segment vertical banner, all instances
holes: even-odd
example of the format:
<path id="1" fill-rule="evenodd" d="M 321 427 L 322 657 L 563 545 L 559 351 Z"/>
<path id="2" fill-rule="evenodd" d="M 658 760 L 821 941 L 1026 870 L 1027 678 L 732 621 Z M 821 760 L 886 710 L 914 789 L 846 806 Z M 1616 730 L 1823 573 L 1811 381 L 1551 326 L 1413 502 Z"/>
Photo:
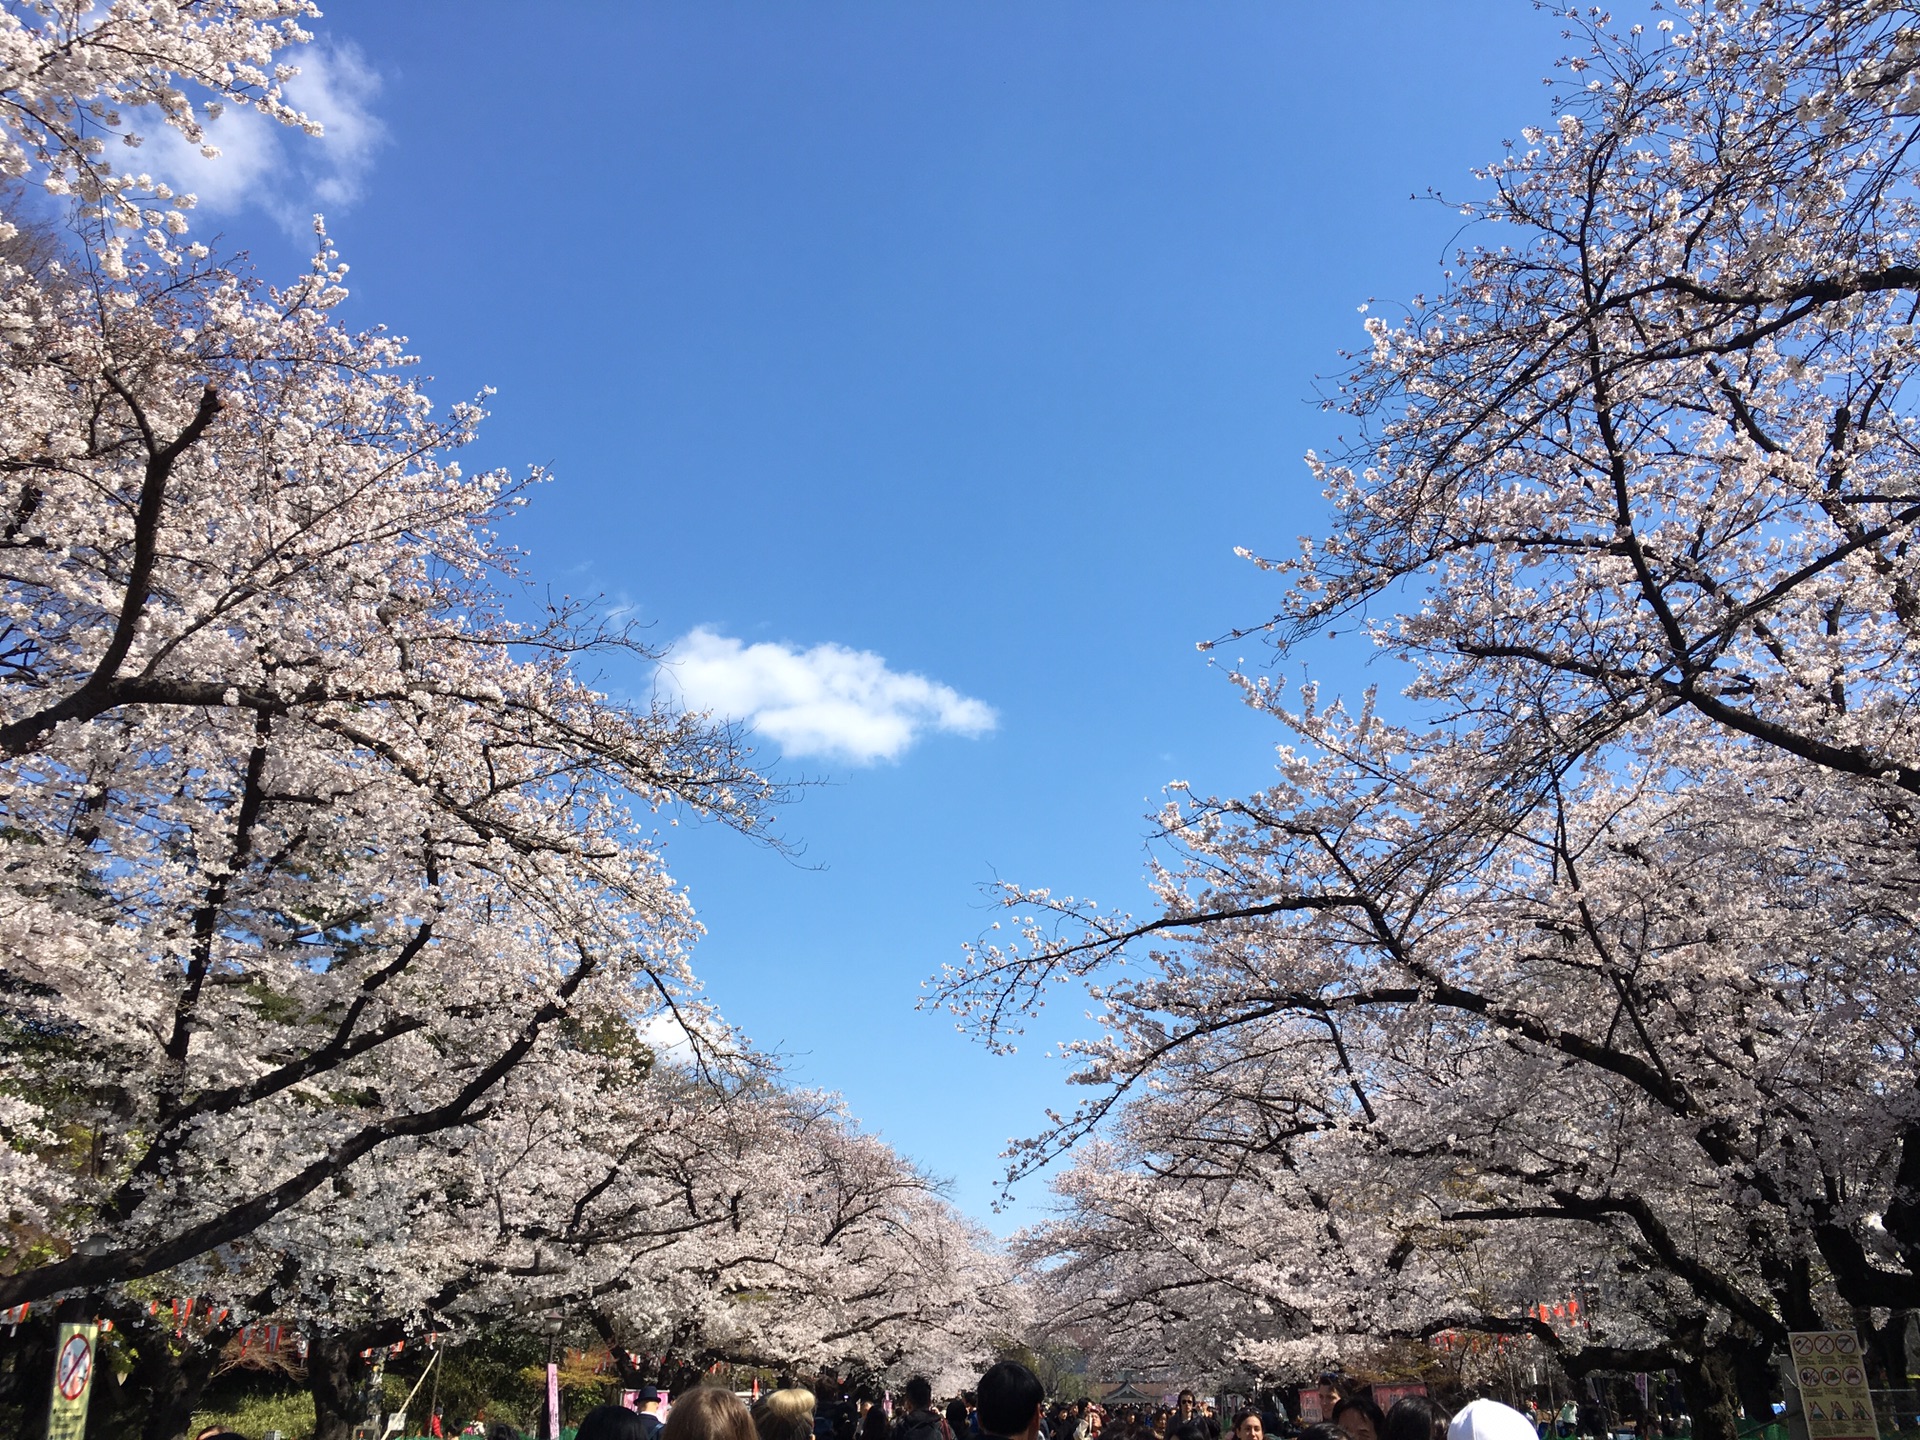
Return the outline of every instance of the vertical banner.
<path id="1" fill-rule="evenodd" d="M 547 1380 L 548 1436 L 558 1440 L 560 1433 L 560 1411 L 559 1368 L 556 1362 L 547 1363 Z"/>
<path id="2" fill-rule="evenodd" d="M 66 1323 L 60 1326 L 56 1345 L 54 1382 L 47 1429 L 48 1440 L 84 1440 L 99 1327 L 95 1324 Z"/>
<path id="3" fill-rule="evenodd" d="M 1809 1440 L 1880 1440 L 1857 1336 L 1851 1331 L 1792 1332 L 1789 1337 L 1792 1369 L 1798 1383 Z"/>

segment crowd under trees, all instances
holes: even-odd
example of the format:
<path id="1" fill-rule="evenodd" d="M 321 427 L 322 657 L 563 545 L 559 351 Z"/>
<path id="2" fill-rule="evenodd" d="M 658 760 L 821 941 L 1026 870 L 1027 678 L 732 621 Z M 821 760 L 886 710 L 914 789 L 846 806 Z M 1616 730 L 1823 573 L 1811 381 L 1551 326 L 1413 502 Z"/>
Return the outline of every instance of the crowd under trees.
<path id="1" fill-rule="evenodd" d="M 145 1436 L 178 1434 L 222 1347 L 269 1318 L 301 1334 L 323 1440 L 343 1436 L 370 1349 L 412 1336 L 563 1315 L 597 1332 L 636 1379 L 690 1376 L 717 1360 L 957 1377 L 1014 1333 L 1080 1338 L 1102 1363 L 1296 1380 L 1341 1357 L 1462 1332 L 1521 1340 L 1568 1373 L 1672 1369 L 1709 1440 L 1770 1403 L 1788 1330 L 1857 1327 L 1883 1386 L 1904 1386 L 1909 1313 L 1920 1306 L 1920 556 L 1915 142 L 1920 139 L 1920 7 L 1874 0 L 1771 0 L 1565 16 L 1573 49 L 1548 122 L 1520 133 L 1462 202 L 1470 239 L 1431 295 L 1381 317 L 1326 401 L 1325 530 L 1272 570 L 1276 613 L 1245 630 L 1286 658 L 1331 635 L 1376 648 L 1402 694 L 1334 699 L 1259 667 L 1237 678 L 1282 733 L 1275 783 L 1247 797 L 1175 790 L 1156 821 L 1155 912 L 1142 919 L 1040 889 L 1005 890 L 1014 932 L 939 979 L 936 998 L 1002 1046 L 1058 985 L 1092 989 L 1098 1033 L 1074 1043 L 1085 1100 L 1014 1151 L 1014 1179 L 1059 1162 L 1057 1213 L 1003 1253 L 830 1098 L 792 1089 L 703 1002 L 689 956 L 696 928 L 651 827 L 659 811 L 690 810 L 770 843 L 777 790 L 726 723 L 601 694 L 587 676 L 648 653 L 586 606 L 539 606 L 502 534 L 535 475 L 469 474 L 457 463 L 481 410 L 431 407 L 401 341 L 343 323 L 344 270 L 320 231 L 311 269 L 275 286 L 193 237 L 190 201 L 136 168 L 140 131 L 168 125 L 195 144 L 223 105 L 307 126 L 280 92 L 314 9 L 303 0 L 9 1 L 0 19 L 0 615 L 0 1303 L 115 1318 Z M 184 1295 L 222 1318 L 187 1332 L 167 1306 Z M 1539 1308 L 1581 1294 L 1578 1324 Z"/>

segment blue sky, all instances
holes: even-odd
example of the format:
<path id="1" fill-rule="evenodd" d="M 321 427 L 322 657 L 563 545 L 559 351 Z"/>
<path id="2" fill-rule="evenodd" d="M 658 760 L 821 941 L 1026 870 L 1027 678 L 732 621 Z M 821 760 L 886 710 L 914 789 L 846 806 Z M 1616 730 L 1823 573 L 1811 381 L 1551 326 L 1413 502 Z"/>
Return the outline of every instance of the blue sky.
<path id="1" fill-rule="evenodd" d="M 1271 612 L 1273 583 L 1233 556 L 1237 544 L 1277 554 L 1320 523 L 1320 499 L 1299 458 L 1339 430 L 1313 403 L 1315 380 L 1361 339 L 1359 303 L 1431 289 L 1458 218 L 1413 192 L 1470 189 L 1469 169 L 1542 115 L 1558 30 L 1522 0 L 1350 0 L 1334 3 L 583 3 L 333 0 L 296 96 L 329 122 L 323 142 L 230 127 L 222 160 L 193 176 L 212 225 L 275 274 L 302 261 L 302 217 L 321 208 L 352 272 L 354 314 L 410 336 L 444 401 L 497 387 L 476 463 L 553 467 L 515 538 L 540 581 L 623 608 L 680 650 L 679 682 L 693 697 L 756 715 L 780 775 L 820 781 L 782 819 L 798 863 L 714 829 L 677 830 L 670 855 L 710 930 L 697 964 L 724 1013 L 953 1186 L 956 1200 L 1000 1231 L 1037 1214 L 1046 1192 L 1030 1181 L 1006 1214 L 990 1214 L 1004 1143 L 1068 1100 L 1046 1042 L 1083 1026 L 1075 1007 L 1050 1010 L 1016 1058 L 996 1059 L 915 1007 L 921 981 L 991 921 L 978 887 L 996 875 L 1138 906 L 1146 814 L 1169 779 L 1227 792 L 1264 783 L 1275 738 L 1194 643 Z M 1313 661 L 1330 687 L 1350 691 L 1379 676 L 1335 646 Z"/>

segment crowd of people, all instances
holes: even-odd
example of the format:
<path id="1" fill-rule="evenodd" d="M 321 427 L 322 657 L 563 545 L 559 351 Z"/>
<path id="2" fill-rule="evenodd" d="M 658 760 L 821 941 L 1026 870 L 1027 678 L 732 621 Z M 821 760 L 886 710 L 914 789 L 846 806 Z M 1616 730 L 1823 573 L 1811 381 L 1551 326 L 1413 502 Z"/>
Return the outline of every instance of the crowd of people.
<path id="1" fill-rule="evenodd" d="M 1476 1399 L 1451 1416 L 1425 1396 L 1404 1396 L 1383 1412 L 1364 1392 L 1340 1397 L 1330 1419 L 1296 1427 L 1282 1409 L 1247 1409 L 1232 1416 L 1229 1428 L 1212 1404 L 1183 1391 L 1174 1407 L 1048 1403 L 1043 1386 L 1029 1368 L 1004 1360 L 987 1369 L 974 1389 L 939 1405 L 925 1377 L 910 1379 L 896 1408 L 866 1393 L 831 1392 L 823 1398 L 798 1386 L 780 1387 L 750 1406 L 730 1390 L 699 1387 L 676 1399 L 664 1424 L 655 1415 L 611 1405 L 592 1410 L 580 1424 L 576 1440 L 1224 1440 L 1230 1427 L 1232 1440 L 1432 1440 L 1542 1440 L 1539 1420 L 1492 1399 Z"/>
<path id="2" fill-rule="evenodd" d="M 1364 1388 L 1334 1395 L 1327 1420 L 1297 1425 L 1277 1402 L 1236 1412 L 1227 1427 L 1211 1402 L 1182 1390 L 1174 1407 L 1126 1404 L 1104 1406 L 1089 1400 L 1047 1402 L 1042 1384 L 1025 1366 L 1004 1360 L 984 1372 L 977 1387 L 937 1406 L 930 1381 L 920 1376 L 906 1382 L 897 1406 L 869 1391 L 823 1386 L 821 1393 L 788 1383 L 749 1404 L 724 1387 L 700 1386 L 677 1398 L 663 1421 L 660 1392 L 647 1387 L 636 1392 L 637 1409 L 604 1404 L 586 1414 L 573 1440 L 1228 1440 L 1276 1440 L 1564 1440 L 1589 1433 L 1571 1402 L 1559 1413 L 1530 1403 L 1525 1413 L 1492 1399 L 1476 1399 L 1451 1415 L 1425 1395 L 1404 1396 L 1383 1411 Z M 503 1421 L 483 1428 L 487 1440 L 522 1440 L 521 1432 Z M 246 1440 L 234 1432 L 217 1428 L 201 1432 L 195 1440 Z"/>

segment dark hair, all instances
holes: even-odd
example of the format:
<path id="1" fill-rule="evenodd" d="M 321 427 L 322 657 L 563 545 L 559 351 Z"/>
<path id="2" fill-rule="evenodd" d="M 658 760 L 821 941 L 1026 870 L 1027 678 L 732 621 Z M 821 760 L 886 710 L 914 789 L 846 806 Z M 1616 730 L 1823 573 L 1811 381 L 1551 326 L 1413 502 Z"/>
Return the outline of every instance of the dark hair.
<path id="1" fill-rule="evenodd" d="M 1172 1433 L 1172 1440 L 1218 1440 L 1218 1429 L 1216 1423 L 1197 1413 L 1195 1416 L 1177 1426 Z"/>
<path id="2" fill-rule="evenodd" d="M 1260 1411 L 1249 1409 L 1238 1411 L 1233 1420 L 1232 1428 L 1236 1433 L 1244 1422 L 1251 1419 L 1260 1421 L 1264 1430 L 1266 1426 L 1265 1418 Z"/>
<path id="3" fill-rule="evenodd" d="M 969 1427 L 969 1415 L 967 1402 L 961 1398 L 955 1398 L 946 1406 L 945 1417 L 957 1440 L 967 1434 Z"/>
<path id="4" fill-rule="evenodd" d="M 1322 1421 L 1309 1425 L 1301 1430 L 1298 1440 L 1347 1440 L 1346 1433 L 1330 1421 Z"/>
<path id="5" fill-rule="evenodd" d="M 715 1386 L 701 1385 L 691 1389 L 673 1403 L 664 1428 L 659 1433 L 659 1440 L 722 1440 L 756 1440 L 756 1429 L 745 1404 L 729 1390 Z"/>
<path id="6" fill-rule="evenodd" d="M 636 1412 L 618 1404 L 603 1404 L 590 1411 L 579 1424 L 576 1440 L 647 1440 L 646 1430 Z"/>
<path id="7" fill-rule="evenodd" d="M 1010 1437 L 1023 1435 L 1046 1399 L 1044 1388 L 1031 1371 L 1017 1362 L 1003 1360 L 988 1369 L 982 1376 L 977 1388 L 978 1400 L 977 1413 L 980 1429 L 987 1435 Z"/>
<path id="8" fill-rule="evenodd" d="M 1387 1412 L 1384 1424 L 1378 1431 L 1379 1440 L 1447 1440 L 1448 1417 L 1432 1400 L 1424 1396 L 1409 1395 L 1397 1400 Z"/>
<path id="9" fill-rule="evenodd" d="M 890 1420 L 883 1405 L 877 1402 L 872 1403 L 863 1419 L 858 1431 L 859 1440 L 888 1440 L 891 1428 Z"/>
<path id="10" fill-rule="evenodd" d="M 1376 1437 L 1380 1436 L 1385 1424 L 1385 1417 L 1376 1402 L 1368 1394 L 1356 1393 L 1344 1397 L 1336 1404 L 1332 1412 L 1332 1419 L 1336 1424 L 1341 1415 L 1350 1410 L 1357 1410 L 1370 1421 Z"/>
<path id="11" fill-rule="evenodd" d="M 904 1394 L 908 1403 L 915 1409 L 924 1409 L 930 1406 L 932 1398 L 932 1388 L 928 1379 L 924 1376 L 916 1375 L 907 1381 L 904 1388 Z"/>

